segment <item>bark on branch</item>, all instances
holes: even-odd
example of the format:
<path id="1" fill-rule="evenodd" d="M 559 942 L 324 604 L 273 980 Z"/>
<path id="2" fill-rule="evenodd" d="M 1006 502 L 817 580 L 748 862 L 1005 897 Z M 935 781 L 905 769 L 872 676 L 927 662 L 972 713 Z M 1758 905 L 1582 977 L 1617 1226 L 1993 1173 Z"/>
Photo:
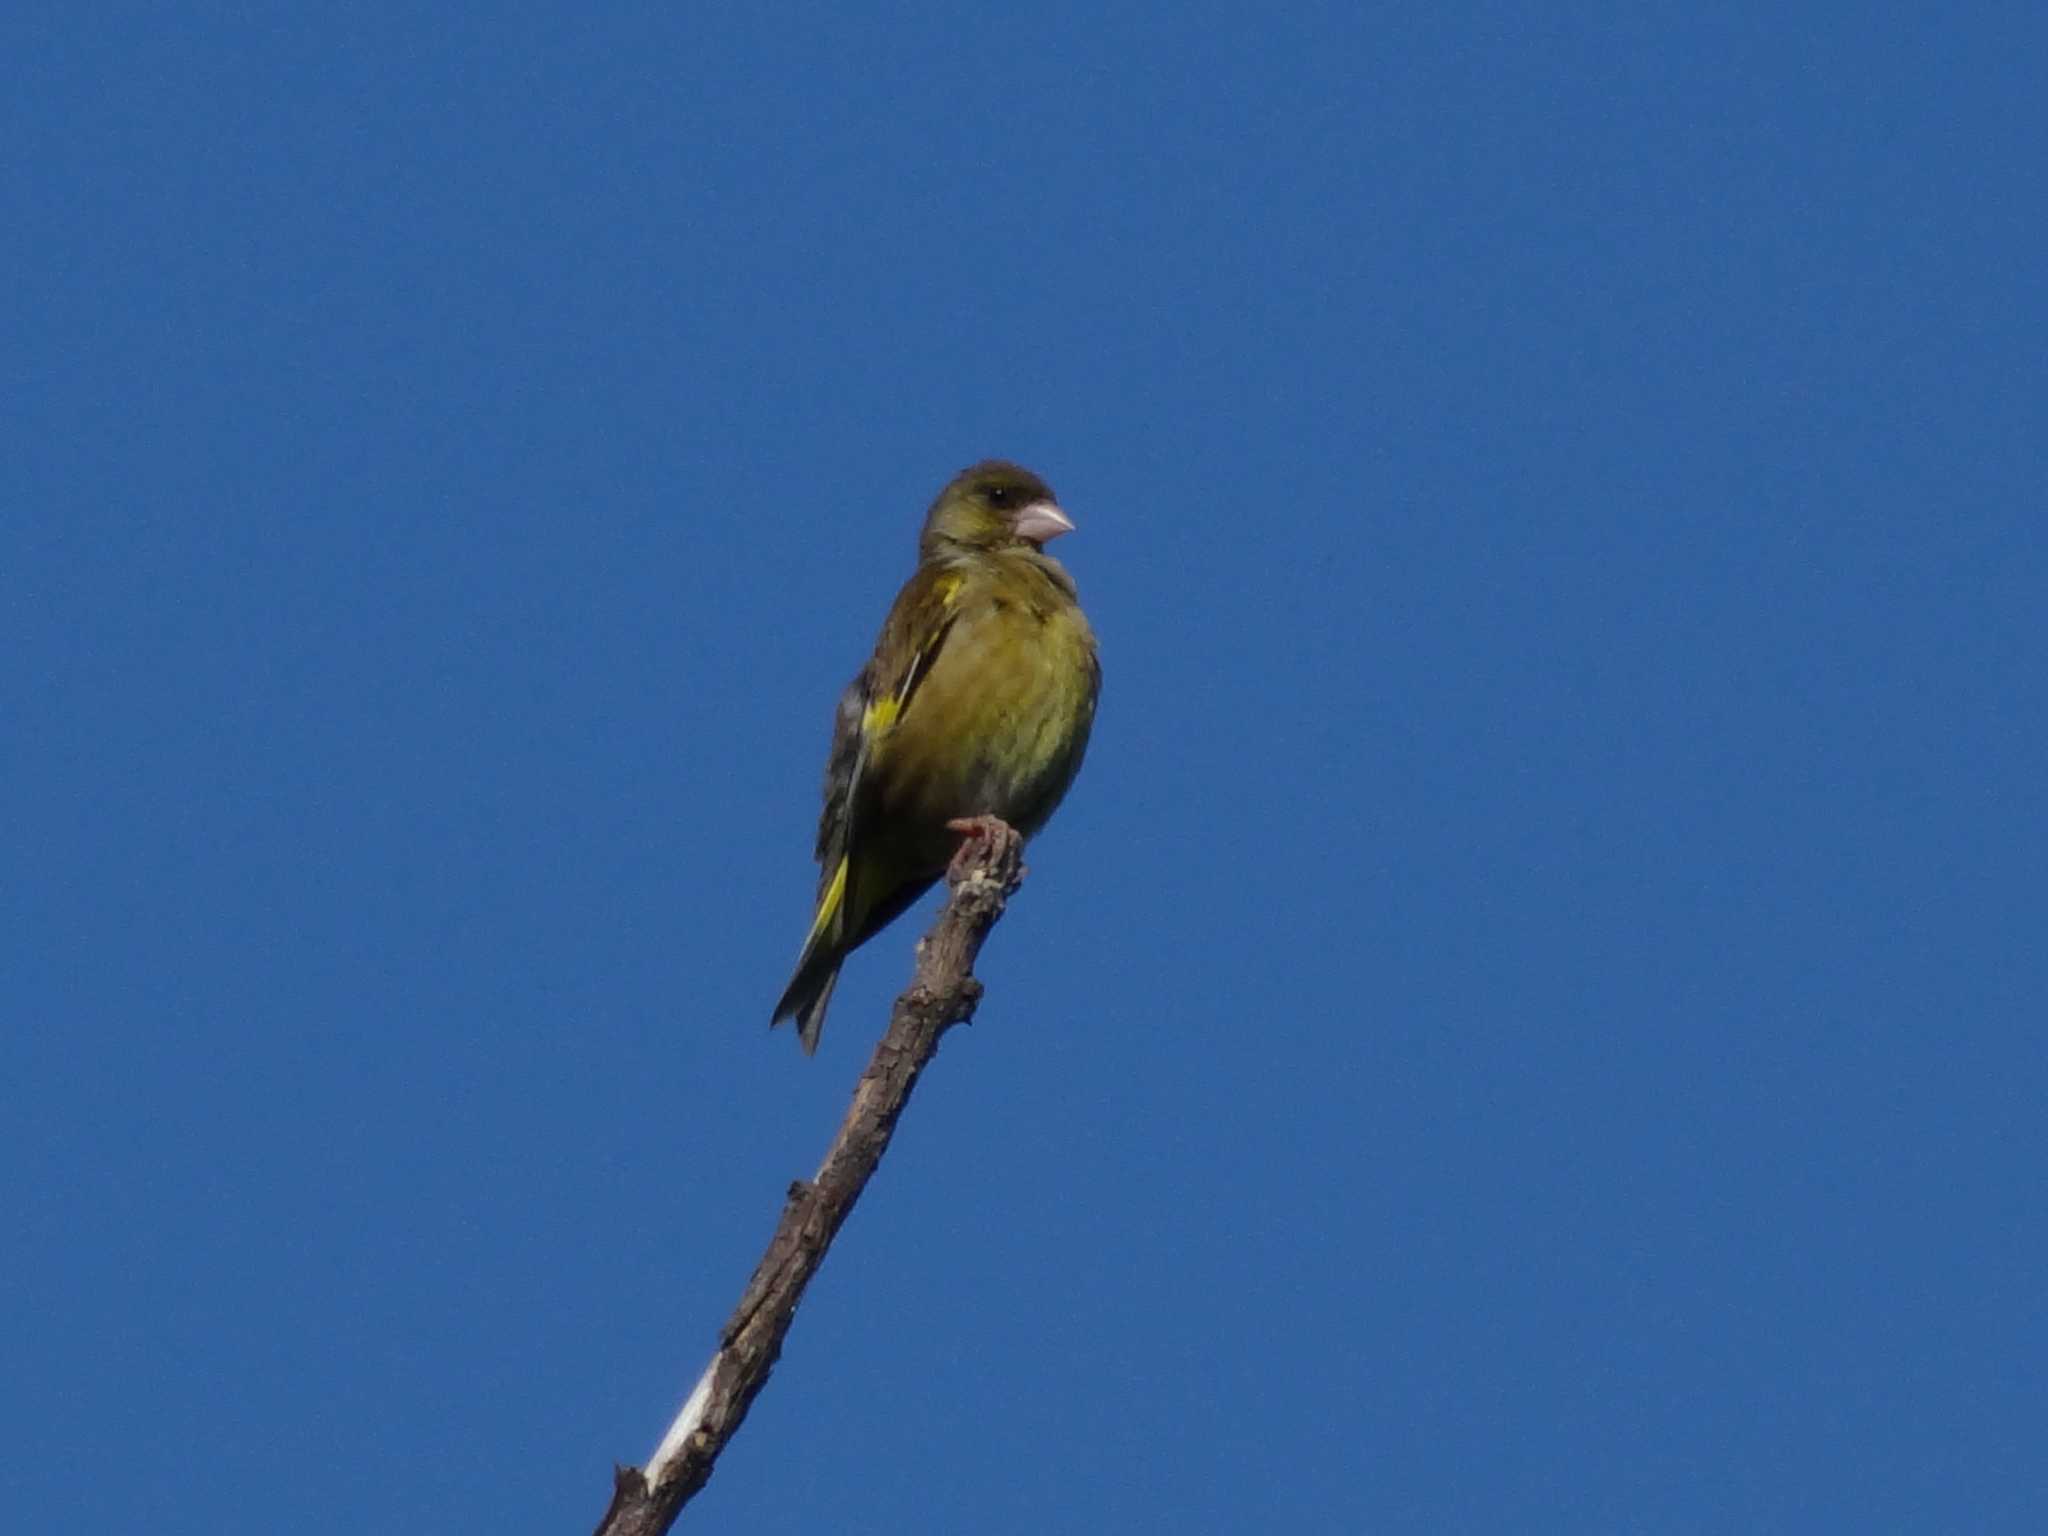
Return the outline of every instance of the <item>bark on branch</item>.
<path id="1" fill-rule="evenodd" d="M 857 1086 L 849 1110 L 815 1179 L 792 1183 L 776 1232 L 721 1334 L 719 1349 L 646 1468 L 617 1468 L 614 1496 L 594 1536 L 661 1536 L 704 1482 L 771 1372 L 804 1291 L 883 1155 L 910 1093 L 948 1028 L 971 1017 L 982 991 L 971 970 L 984 940 L 1022 879 L 1021 838 L 994 817 L 958 825 L 966 836 L 947 873 L 949 896 L 932 928 L 919 944 L 913 981 L 894 1006 L 890 1022 Z"/>

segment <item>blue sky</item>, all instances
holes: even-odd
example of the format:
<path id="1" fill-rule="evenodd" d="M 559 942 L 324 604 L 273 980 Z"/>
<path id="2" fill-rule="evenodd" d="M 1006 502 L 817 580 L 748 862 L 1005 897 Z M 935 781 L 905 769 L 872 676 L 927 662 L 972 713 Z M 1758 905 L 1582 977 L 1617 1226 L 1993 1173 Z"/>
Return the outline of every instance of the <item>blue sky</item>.
<path id="1" fill-rule="evenodd" d="M 927 911 L 854 960 L 815 1061 L 764 1024 L 805 928 L 818 775 L 834 695 L 865 654 L 934 489 L 968 460 L 1003 453 L 1044 472 L 1081 528 L 1061 545 L 1102 641 L 1107 684 L 1090 761 L 984 958 L 981 1019 L 950 1039 L 689 1527 L 779 1533 L 2039 1531 L 2048 1511 L 2043 1445 L 2044 911 L 2044 33 L 2034 7 L 1133 6 L 464 8 L 26 7 L 9 12 L 4 132 L 0 827 L 0 1245 L 0 1500 L 23 1529 L 261 1530 L 282 1482 L 299 1532 L 585 1530 L 688 1390 L 795 1177 L 816 1167 Z"/>

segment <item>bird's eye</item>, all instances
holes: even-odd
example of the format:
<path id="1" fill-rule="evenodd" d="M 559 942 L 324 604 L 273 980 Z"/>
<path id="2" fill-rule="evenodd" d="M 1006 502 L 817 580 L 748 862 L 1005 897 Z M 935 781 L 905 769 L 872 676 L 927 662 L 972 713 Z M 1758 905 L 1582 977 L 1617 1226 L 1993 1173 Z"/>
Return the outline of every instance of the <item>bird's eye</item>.
<path id="1" fill-rule="evenodd" d="M 1001 508 L 1007 506 L 1012 498 L 1012 492 L 1009 487 L 997 486 L 991 488 L 987 494 L 988 500 L 994 507 Z"/>

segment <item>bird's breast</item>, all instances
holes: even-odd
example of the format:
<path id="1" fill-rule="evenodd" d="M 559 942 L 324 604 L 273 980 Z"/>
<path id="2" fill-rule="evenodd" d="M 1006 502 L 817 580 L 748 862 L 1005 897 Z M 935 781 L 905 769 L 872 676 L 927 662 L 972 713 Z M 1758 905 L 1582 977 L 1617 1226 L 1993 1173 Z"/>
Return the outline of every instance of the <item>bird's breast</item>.
<path id="1" fill-rule="evenodd" d="M 961 610 L 909 706 L 876 748 L 871 765 L 880 812 L 926 830 L 928 855 L 941 866 L 958 839 L 943 828 L 950 818 L 994 814 L 1030 836 L 1049 816 L 1077 770 L 1092 723 L 1098 674 L 1092 635 L 1077 607 L 992 596 Z"/>

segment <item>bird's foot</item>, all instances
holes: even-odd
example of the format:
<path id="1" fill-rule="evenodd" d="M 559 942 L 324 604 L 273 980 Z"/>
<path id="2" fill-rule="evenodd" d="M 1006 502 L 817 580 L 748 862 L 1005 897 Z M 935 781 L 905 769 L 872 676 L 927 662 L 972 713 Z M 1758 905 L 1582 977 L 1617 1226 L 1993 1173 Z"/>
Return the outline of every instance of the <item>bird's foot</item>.
<path id="1" fill-rule="evenodd" d="M 980 869 L 997 873 L 1012 885 L 1023 878 L 1026 870 L 1021 861 L 1023 838 L 1013 827 L 992 814 L 949 820 L 947 828 L 963 836 L 949 868 L 949 880 L 956 882 L 972 871 Z"/>

